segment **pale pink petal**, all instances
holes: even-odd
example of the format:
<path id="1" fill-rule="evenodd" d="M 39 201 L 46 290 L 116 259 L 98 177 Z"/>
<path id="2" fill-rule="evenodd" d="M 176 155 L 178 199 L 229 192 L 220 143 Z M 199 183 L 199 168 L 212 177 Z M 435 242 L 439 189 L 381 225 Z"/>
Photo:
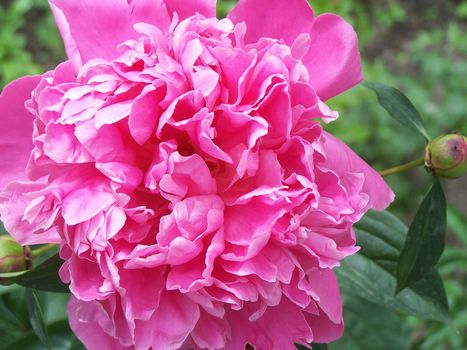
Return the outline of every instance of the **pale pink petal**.
<path id="1" fill-rule="evenodd" d="M 25 169 L 33 148 L 32 142 L 33 124 L 33 115 L 24 107 L 26 100 L 31 99 L 31 92 L 37 85 L 42 78 L 39 76 L 21 78 L 13 82 L 5 87 L 0 96 L 0 108 L 1 112 L 0 125 L 0 163 L 2 166 L 0 173 L 0 191 L 10 182 L 15 180 L 19 181 L 27 179 Z"/>
<path id="2" fill-rule="evenodd" d="M 310 32 L 311 39 L 309 52 L 302 60 L 309 70 L 311 82 L 321 100 L 325 101 L 349 89 L 360 82 L 363 78 L 361 66 L 357 35 L 351 25 L 346 22 L 340 17 L 333 14 L 325 14 L 316 18 Z"/>
<path id="3" fill-rule="evenodd" d="M 247 26 L 245 38 L 246 43 L 253 43 L 262 37 L 268 37 L 282 39 L 288 44 L 292 45 L 296 38 L 302 33 L 309 33 L 312 27 L 313 19 L 313 11 L 306 0 L 291 0 L 287 1 L 281 0 L 240 0 L 239 4 L 229 13 L 228 17 L 235 23 L 245 22 Z"/>

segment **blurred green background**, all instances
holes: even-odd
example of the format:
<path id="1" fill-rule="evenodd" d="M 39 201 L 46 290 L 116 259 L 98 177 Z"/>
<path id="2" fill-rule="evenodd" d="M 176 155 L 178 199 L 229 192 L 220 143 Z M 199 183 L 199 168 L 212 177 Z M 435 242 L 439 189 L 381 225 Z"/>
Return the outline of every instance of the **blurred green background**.
<path id="1" fill-rule="evenodd" d="M 354 26 L 359 36 L 365 78 L 397 87 L 406 93 L 421 113 L 432 136 L 456 130 L 467 135 L 467 1 L 444 0 L 310 0 L 316 14 L 333 12 L 342 16 Z M 386 329 L 387 341 L 355 343 L 346 338 L 330 349 L 377 349 L 467 350 L 467 233 L 466 206 L 467 190 L 464 179 L 444 183 L 449 203 L 447 248 L 439 265 L 448 294 L 451 310 L 452 324 L 427 322 L 383 312 L 375 305 L 363 306 L 366 311 L 364 316 L 369 327 L 380 322 Z M 328 103 L 342 114 L 338 121 L 327 127 L 341 138 L 377 169 L 387 168 L 419 157 L 423 154 L 424 140 L 395 123 L 376 102 L 375 96 L 363 87 L 357 87 Z M 18 76 L 41 73 L 52 68 L 65 57 L 62 43 L 46 0 L 0 0 L 0 88 Z M 387 178 L 397 195 L 397 201 L 390 209 L 408 223 L 427 189 L 429 178 L 421 168 L 406 174 Z M 218 15 L 223 16 L 234 6 L 236 1 L 220 0 L 218 4 Z M 357 313 L 352 313 L 352 305 L 346 305 L 348 315 L 347 326 L 351 328 Z M 9 294 L 0 287 L 0 314 L 6 312 L 2 307 Z M 380 314 L 386 315 L 386 323 L 377 319 Z M 5 337 L 0 326 L 0 340 Z M 57 303 L 45 302 L 53 306 Z"/>

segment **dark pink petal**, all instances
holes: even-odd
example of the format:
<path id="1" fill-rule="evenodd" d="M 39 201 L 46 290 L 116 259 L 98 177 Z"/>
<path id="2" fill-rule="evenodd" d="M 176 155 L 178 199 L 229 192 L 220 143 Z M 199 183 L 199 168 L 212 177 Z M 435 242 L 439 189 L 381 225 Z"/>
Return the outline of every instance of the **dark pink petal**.
<path id="1" fill-rule="evenodd" d="M 191 1 L 183 0 L 164 0 L 170 15 L 171 15 L 175 12 L 177 13 L 180 19 L 184 19 L 198 13 L 208 18 L 216 16 L 216 0 L 189 0 Z"/>
<path id="2" fill-rule="evenodd" d="M 309 51 L 302 60 L 309 70 L 311 82 L 319 97 L 324 101 L 341 93 L 349 89 L 360 82 L 363 78 L 359 51 L 357 35 L 351 25 L 346 22 L 340 17 L 333 14 L 325 14 L 316 18 L 314 22 L 310 33 L 311 39 Z"/>
<path id="3" fill-rule="evenodd" d="M 394 199 L 394 194 L 390 188 L 379 174 L 340 140 L 328 133 L 324 132 L 323 135 L 325 139 L 324 145 L 325 153 L 327 158 L 323 166 L 339 175 L 341 177 L 347 173 L 364 173 L 364 182 L 362 192 L 366 193 L 369 197 L 368 209 L 384 210 Z"/>
<path id="4" fill-rule="evenodd" d="M 268 37 L 282 39 L 288 44 L 292 45 L 296 38 L 302 33 L 309 33 L 312 27 L 313 19 L 313 11 L 306 0 L 240 0 L 239 4 L 229 13 L 228 17 L 234 23 L 245 22 L 247 26 L 245 38 L 245 43 L 253 43 L 262 37 Z"/>
<path id="5" fill-rule="evenodd" d="M 31 92 L 37 85 L 42 78 L 39 76 L 32 76 L 19 79 L 6 86 L 0 96 L 0 108 L 1 112 L 0 127 L 0 162 L 2 169 L 0 172 L 0 191 L 10 182 L 16 180 L 18 181 L 26 179 L 25 169 L 33 148 L 32 142 L 33 124 L 33 116 L 24 106 L 26 100 L 31 99 Z"/>
<path id="6" fill-rule="evenodd" d="M 117 57 L 117 46 L 128 39 L 136 39 L 138 35 L 132 26 L 141 22 L 151 23 L 164 30 L 169 26 L 170 18 L 163 0 L 140 0 L 136 1 L 118 0 L 101 0 L 97 1 L 91 0 L 70 1 L 64 0 L 49 0 L 53 12 L 64 42 L 67 53 L 70 59 L 74 60 L 78 66 L 94 58 L 100 58 L 110 60 Z"/>

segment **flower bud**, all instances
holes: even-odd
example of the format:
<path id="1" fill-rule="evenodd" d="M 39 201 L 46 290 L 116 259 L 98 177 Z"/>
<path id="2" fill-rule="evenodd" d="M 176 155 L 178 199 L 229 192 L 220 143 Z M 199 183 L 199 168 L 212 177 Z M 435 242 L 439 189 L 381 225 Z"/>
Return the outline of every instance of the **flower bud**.
<path id="1" fill-rule="evenodd" d="M 24 247 L 19 244 L 12 238 L 8 236 L 0 236 L 0 273 L 6 273 L 22 271 L 31 268 L 31 256 L 29 247 Z M 0 280 L 0 284 L 4 284 L 4 281 Z"/>
<path id="2" fill-rule="evenodd" d="M 467 170 L 467 160 L 466 156 L 467 152 L 466 136 L 455 134 L 450 134 L 448 135 L 443 135 L 430 142 L 427 146 L 426 151 L 426 162 L 427 166 L 440 176 L 451 178 L 457 178 L 463 176 Z"/>

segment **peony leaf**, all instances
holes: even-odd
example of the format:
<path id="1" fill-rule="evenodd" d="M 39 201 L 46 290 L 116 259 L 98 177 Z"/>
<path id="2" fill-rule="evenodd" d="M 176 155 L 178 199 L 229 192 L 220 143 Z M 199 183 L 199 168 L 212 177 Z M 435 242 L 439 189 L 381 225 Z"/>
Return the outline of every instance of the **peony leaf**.
<path id="1" fill-rule="evenodd" d="M 407 228 L 404 224 L 393 215 L 388 212 L 369 212 L 355 227 L 357 242 L 361 247 L 361 251 L 357 254 L 344 260 L 341 265 L 336 271 L 344 295 L 349 293 L 393 310 L 426 319 L 448 321 L 446 296 L 443 285 L 438 273 L 434 269 L 419 281 L 395 296 L 397 263 L 398 256 L 402 248 Z"/>
<path id="2" fill-rule="evenodd" d="M 60 320 L 47 325 L 47 329 L 52 347 L 55 350 L 85 350 L 84 346 L 76 339 L 69 327 L 67 320 Z M 12 342 L 0 346 L 0 350 L 35 350 L 44 348 L 42 344 L 33 332 L 29 331 L 28 332 L 24 332 Z"/>
<path id="3" fill-rule="evenodd" d="M 446 201 L 443 190 L 438 178 L 435 178 L 434 182 L 431 188 L 421 204 L 409 229 L 406 240 L 398 261 L 397 270 L 397 292 L 414 283 L 431 271 L 439 260 L 444 249 L 445 243 L 446 219 Z"/>
<path id="4" fill-rule="evenodd" d="M 38 337 L 32 327 L 30 313 L 28 309 L 29 305 L 27 300 L 31 295 L 27 296 L 27 288 L 17 285 L 6 286 L 0 286 L 0 290 L 4 292 L 0 297 L 0 343 L 0 350 L 31 350 L 46 349 L 43 343 Z M 67 306 L 70 295 L 34 291 L 40 304 L 41 309 L 52 349 L 57 350 L 84 350 L 84 346 L 77 340 L 70 328 L 67 318 Z"/>
<path id="5" fill-rule="evenodd" d="M 36 291 L 30 288 L 26 288 L 26 301 L 29 314 L 30 320 L 31 325 L 34 332 L 43 344 L 50 350 L 52 349 L 49 336 L 46 325 L 44 319 L 43 313 Z"/>
<path id="6" fill-rule="evenodd" d="M 69 291 L 68 286 L 61 281 L 58 275 L 58 271 L 63 261 L 59 258 L 58 253 L 36 267 L 26 272 L 16 276 L 8 278 L 8 280 L 26 287 L 29 287 L 40 290 L 61 293 L 68 293 Z"/>
<path id="7" fill-rule="evenodd" d="M 407 349 L 410 341 L 410 328 L 407 323 L 403 321 L 402 317 L 388 309 L 354 296 L 352 297 L 344 297 L 344 315 L 346 328 L 343 337 L 329 345 L 329 350 L 392 350 Z"/>
<path id="8" fill-rule="evenodd" d="M 447 224 L 450 229 L 452 233 L 456 235 L 456 238 L 460 240 L 464 246 L 467 246 L 467 217 L 463 215 L 461 211 L 454 207 L 450 205 L 447 210 Z"/>
<path id="9" fill-rule="evenodd" d="M 413 130 L 418 132 L 424 136 L 426 140 L 430 140 L 430 136 L 429 136 L 420 114 L 411 102 L 402 92 L 397 89 L 380 83 L 369 82 L 365 82 L 362 84 L 376 93 L 379 103 L 390 115 L 393 118 L 403 125 Z"/>

